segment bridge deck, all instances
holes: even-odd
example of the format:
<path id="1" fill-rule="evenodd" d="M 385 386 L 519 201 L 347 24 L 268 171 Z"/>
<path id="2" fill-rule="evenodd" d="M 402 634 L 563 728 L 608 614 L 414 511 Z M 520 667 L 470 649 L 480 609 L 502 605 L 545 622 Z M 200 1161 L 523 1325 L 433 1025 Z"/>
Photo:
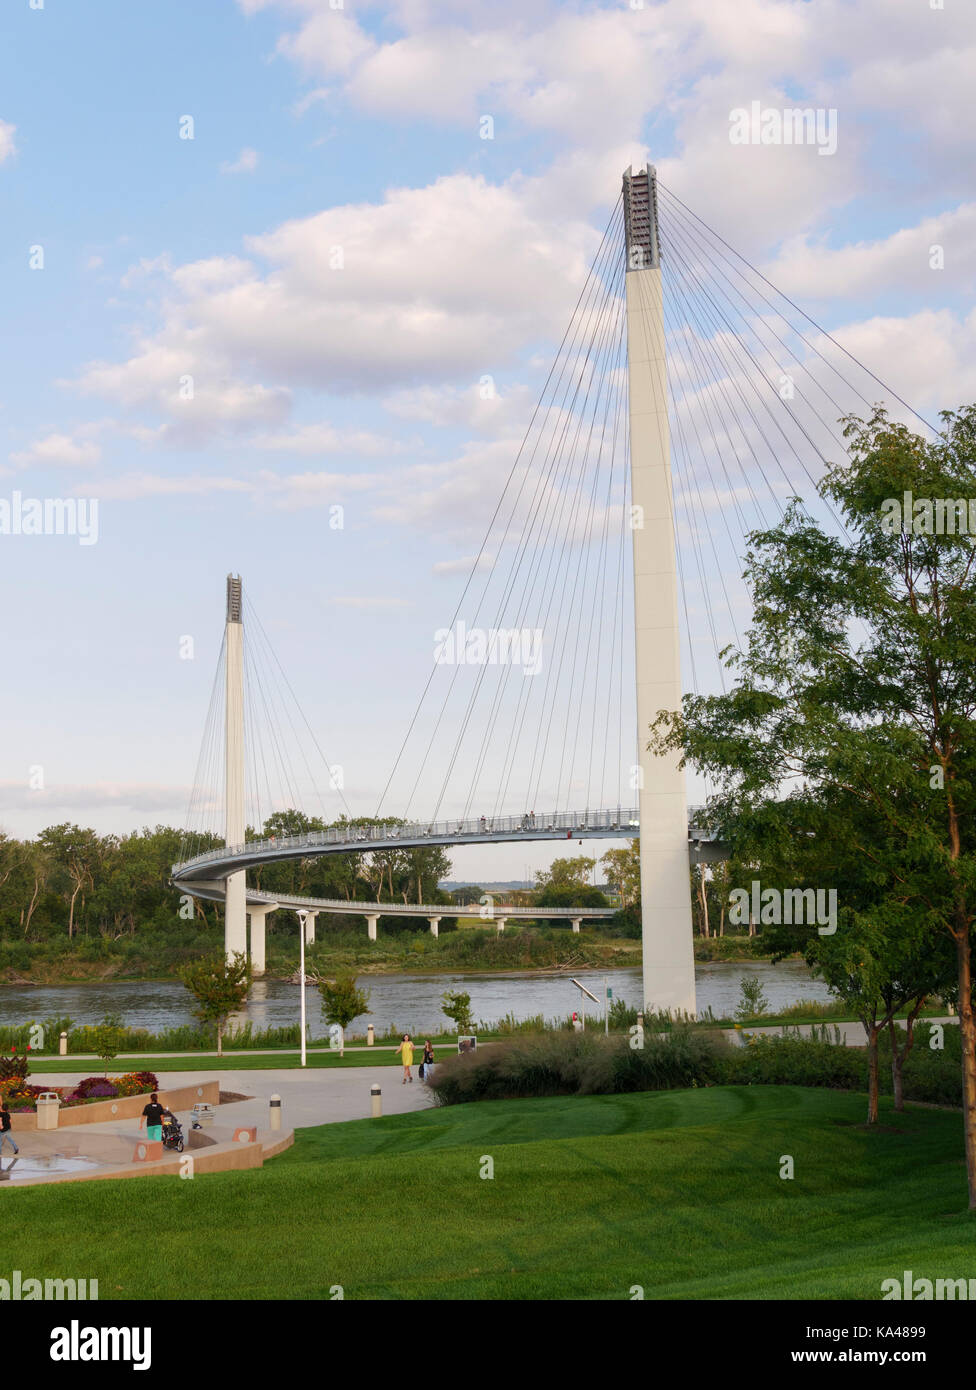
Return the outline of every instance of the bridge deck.
<path id="1" fill-rule="evenodd" d="M 533 812 L 519 817 L 480 817 L 476 819 L 425 823 L 389 823 L 377 826 L 334 827 L 328 830 L 221 847 L 172 866 L 174 883 L 189 888 L 193 881 L 223 879 L 234 873 L 260 864 L 353 851 L 363 852 L 440 845 L 448 846 L 511 841 L 554 841 L 578 839 L 634 838 L 639 835 L 638 810 L 618 809 L 610 811 L 588 811 L 536 816 Z M 699 857 L 710 857 L 704 846 L 716 843 L 711 832 L 692 818 L 689 823 L 689 844 Z"/>

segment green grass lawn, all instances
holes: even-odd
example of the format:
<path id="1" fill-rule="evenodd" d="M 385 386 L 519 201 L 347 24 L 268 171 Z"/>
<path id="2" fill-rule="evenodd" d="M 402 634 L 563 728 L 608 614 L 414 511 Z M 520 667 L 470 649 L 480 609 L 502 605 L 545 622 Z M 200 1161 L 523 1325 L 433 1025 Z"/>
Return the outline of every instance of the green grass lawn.
<path id="1" fill-rule="evenodd" d="M 152 1071 L 158 1074 L 174 1071 L 195 1071 L 206 1073 L 233 1070 L 299 1069 L 301 1064 L 299 1052 L 277 1050 L 258 1054 L 229 1050 L 221 1057 L 203 1054 L 132 1054 L 118 1057 L 107 1066 L 109 1077 L 132 1071 Z M 395 1050 L 396 1044 L 384 1043 L 339 1055 L 338 1051 L 307 1052 L 307 1066 L 311 1068 L 390 1065 L 403 1066 Z M 98 1059 L 84 1059 L 68 1056 L 63 1058 L 30 1058 L 30 1078 L 52 1073 L 73 1073 L 99 1076 L 106 1072 L 106 1064 Z M 441 1040 L 432 1039 L 435 1055 L 441 1059 L 457 1053 L 457 1038 Z M 423 1039 L 418 1043 L 415 1036 L 415 1065 L 419 1063 L 423 1048 Z M 479 1046 L 490 1039 L 485 1034 L 478 1034 Z"/>
<path id="2" fill-rule="evenodd" d="M 4 1250 L 6 1266 L 37 1277 L 98 1277 L 100 1298 L 326 1298 L 335 1284 L 351 1299 L 626 1299 L 638 1284 L 647 1298 L 880 1298 L 881 1280 L 909 1269 L 931 1278 L 976 1276 L 976 1221 L 967 1214 L 960 1116 L 935 1110 L 911 1110 L 897 1117 L 883 1101 L 881 1129 L 865 1130 L 863 1096 L 791 1087 L 735 1087 L 674 1092 L 496 1102 L 300 1130 L 293 1148 L 258 1171 L 5 1190 Z M 782 1154 L 794 1157 L 795 1179 L 779 1178 Z M 494 1178 L 479 1177 L 485 1155 L 494 1161 Z"/>

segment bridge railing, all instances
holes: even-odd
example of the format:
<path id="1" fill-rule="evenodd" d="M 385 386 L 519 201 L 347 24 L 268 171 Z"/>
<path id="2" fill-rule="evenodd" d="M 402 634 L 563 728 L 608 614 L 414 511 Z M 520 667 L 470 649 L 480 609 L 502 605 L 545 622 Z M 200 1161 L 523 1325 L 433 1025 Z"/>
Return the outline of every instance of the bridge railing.
<path id="1" fill-rule="evenodd" d="M 618 807 L 616 810 L 537 814 L 527 813 L 519 816 L 454 819 L 439 822 L 385 823 L 369 826 L 350 825 L 285 837 L 275 837 L 212 850 L 172 866 L 174 874 L 209 862 L 222 861 L 244 854 L 298 850 L 332 844 L 346 844 L 367 849 L 370 843 L 376 841 L 437 839 L 459 841 L 469 837 L 478 840 L 495 835 L 526 833 L 558 834 L 563 832 L 632 829 L 637 836 L 639 828 L 638 810 Z"/>
<path id="2" fill-rule="evenodd" d="M 215 849 L 172 866 L 174 877 L 195 867 L 244 855 L 281 854 L 286 858 L 290 852 L 333 844 L 341 844 L 365 850 L 375 842 L 437 840 L 458 843 L 470 838 L 479 842 L 494 835 L 503 836 L 524 833 L 534 838 L 549 834 L 571 834 L 577 831 L 590 832 L 632 830 L 635 837 L 640 834 L 638 809 L 618 808 L 613 810 L 537 814 L 529 813 L 518 816 L 454 819 L 436 822 L 386 823 L 368 826 L 349 825 L 284 837 L 273 837 Z M 712 839 L 704 808 L 688 807 L 689 836 L 696 839 Z"/>

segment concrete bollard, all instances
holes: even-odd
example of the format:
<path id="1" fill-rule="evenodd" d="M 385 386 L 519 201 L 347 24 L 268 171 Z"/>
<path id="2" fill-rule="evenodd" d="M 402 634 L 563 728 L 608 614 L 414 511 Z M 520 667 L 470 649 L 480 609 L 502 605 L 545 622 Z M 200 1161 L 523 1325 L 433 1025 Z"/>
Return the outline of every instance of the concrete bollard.
<path id="1" fill-rule="evenodd" d="M 381 1096 L 381 1087 L 377 1084 L 371 1085 L 371 1114 L 373 1118 L 381 1117 L 382 1113 Z"/>
<path id="2" fill-rule="evenodd" d="M 375 1034 L 374 1025 L 368 1023 L 367 1028 L 367 1046 L 374 1046 Z"/>
<path id="3" fill-rule="evenodd" d="M 65 1031 L 61 1031 L 59 1041 L 59 1054 L 63 1056 L 67 1055 L 68 1049 L 68 1033 Z"/>
<path id="4" fill-rule="evenodd" d="M 277 1131 L 281 1129 L 281 1097 L 276 1093 L 271 1096 L 269 1104 L 269 1126 L 272 1131 Z"/>

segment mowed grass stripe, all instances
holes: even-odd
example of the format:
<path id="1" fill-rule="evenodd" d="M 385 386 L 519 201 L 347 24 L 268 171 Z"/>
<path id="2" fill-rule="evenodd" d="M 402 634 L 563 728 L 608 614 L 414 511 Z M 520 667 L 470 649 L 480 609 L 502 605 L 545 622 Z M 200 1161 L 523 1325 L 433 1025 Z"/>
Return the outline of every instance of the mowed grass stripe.
<path id="1" fill-rule="evenodd" d="M 642 1284 L 647 1298 L 878 1297 L 881 1278 L 932 1262 L 942 1276 L 976 1274 L 976 1224 L 966 1215 L 960 1117 L 936 1111 L 883 1112 L 882 1120 L 901 1133 L 863 1129 L 864 1097 L 798 1088 L 751 1087 L 600 1097 L 494 1102 L 299 1131 L 295 1147 L 257 1172 L 5 1191 L 7 1263 L 33 1275 L 99 1277 L 101 1298 L 328 1298 L 332 1285 L 342 1285 L 347 1298 L 626 1298 L 632 1284 Z M 793 1155 L 796 1179 L 779 1178 L 780 1155 Z M 494 1158 L 494 1179 L 478 1177 L 484 1155 Z"/>

